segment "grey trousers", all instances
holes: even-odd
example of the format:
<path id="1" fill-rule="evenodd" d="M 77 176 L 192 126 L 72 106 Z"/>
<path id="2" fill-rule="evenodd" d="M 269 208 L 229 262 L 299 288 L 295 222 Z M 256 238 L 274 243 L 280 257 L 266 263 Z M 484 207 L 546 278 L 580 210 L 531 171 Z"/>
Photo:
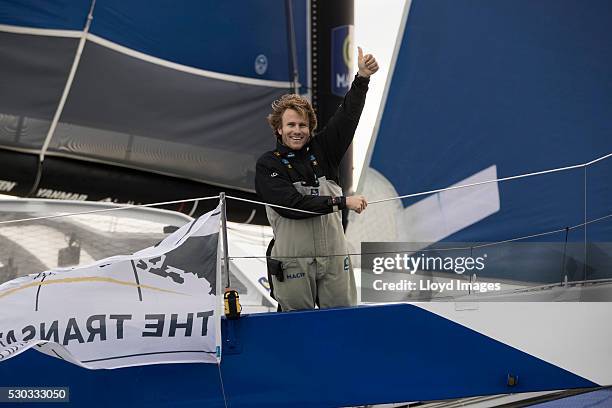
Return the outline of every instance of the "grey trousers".
<path id="1" fill-rule="evenodd" d="M 283 311 L 314 309 L 317 302 L 320 308 L 346 307 L 355 305 L 357 297 L 355 280 L 349 256 L 343 257 L 338 256 L 330 258 L 291 259 L 282 261 L 284 281 L 280 282 L 275 276 L 272 276 L 275 296 Z"/>

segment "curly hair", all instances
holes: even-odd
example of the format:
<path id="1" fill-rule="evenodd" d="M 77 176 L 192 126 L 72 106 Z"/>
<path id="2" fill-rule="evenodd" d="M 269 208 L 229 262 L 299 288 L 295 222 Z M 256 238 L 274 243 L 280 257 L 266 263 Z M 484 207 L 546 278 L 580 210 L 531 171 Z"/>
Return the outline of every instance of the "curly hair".
<path id="1" fill-rule="evenodd" d="M 309 101 L 302 97 L 296 94 L 285 94 L 271 104 L 272 112 L 267 116 L 267 120 L 276 137 L 280 137 L 277 130 L 282 127 L 282 116 L 287 109 L 291 109 L 296 111 L 303 117 L 307 118 L 311 135 L 312 135 L 317 126 L 317 120 L 315 112 Z"/>

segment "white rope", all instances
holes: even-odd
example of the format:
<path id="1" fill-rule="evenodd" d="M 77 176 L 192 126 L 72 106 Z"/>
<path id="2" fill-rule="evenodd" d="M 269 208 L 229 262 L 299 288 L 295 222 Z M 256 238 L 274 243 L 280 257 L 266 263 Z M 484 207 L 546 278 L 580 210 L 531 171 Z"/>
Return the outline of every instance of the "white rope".
<path id="1" fill-rule="evenodd" d="M 227 398 L 224 386 L 221 369 L 220 366 L 220 362 L 217 363 L 219 373 L 220 383 L 223 397 L 224 403 L 225 408 L 229 407 L 228 406 L 227 402 Z"/>
<path id="2" fill-rule="evenodd" d="M 608 154 L 586 163 L 513 176 L 463 185 L 444 188 L 383 199 L 370 201 L 368 204 L 374 204 L 399 199 L 431 194 L 444 191 L 470 187 L 489 183 L 505 181 L 563 171 L 578 168 L 584 168 L 598 162 L 606 159 L 612 157 L 612 153 Z M 213 199 L 221 197 L 218 195 L 212 196 L 147 204 L 137 205 L 131 205 L 113 208 L 61 214 L 49 216 L 45 216 L 14 220 L 0 221 L 0 225 L 14 223 L 57 218 L 69 216 L 80 215 L 121 210 L 130 208 L 149 207 Z M 226 198 L 261 205 L 314 215 L 324 215 L 324 213 L 320 213 L 277 205 L 260 201 L 236 197 L 227 195 Z M 565 228 L 557 230 L 516 238 L 498 242 L 503 243 L 551 234 L 565 230 Z M 612 216 L 612 214 L 595 220 L 587 221 L 585 216 L 585 222 L 569 228 L 572 229 L 587 225 L 593 222 Z M 491 245 L 496 243 L 491 243 L 482 245 L 485 246 Z M 342 256 L 340 254 L 328 256 Z M 348 254 L 351 255 L 361 255 L 359 254 Z"/>
<path id="3" fill-rule="evenodd" d="M 49 219 L 88 214 L 123 210 L 144 207 L 152 207 L 180 203 L 213 199 L 219 198 L 218 194 L 217 196 L 204 197 L 189 199 L 171 201 L 154 203 L 149 204 L 129 205 L 118 207 L 93 210 L 71 213 L 67 213 L 48 216 L 44 216 L 21 219 L 14 220 L 0 221 L 0 225 L 14 223 L 31 221 Z"/>
<path id="4" fill-rule="evenodd" d="M 179 203 L 196 202 L 204 200 L 215 199 L 220 197 L 219 195 L 213 196 L 196 198 L 153 203 L 148 204 L 130 205 L 119 207 L 86 211 L 81 212 L 69 213 L 20 219 L 14 220 L 0 221 L 0 225 L 5 224 L 24 222 L 57 218 L 79 215 L 123 210 L 132 208 L 147 207 L 152 207 Z M 226 198 L 242 201 L 279 208 L 315 215 L 323 215 L 323 213 L 319 213 L 282 206 L 268 203 L 231 196 L 226 196 Z"/>
<path id="5" fill-rule="evenodd" d="M 81 59 L 82 54 L 93 17 L 96 0 L 92 0 L 87 18 L 77 49 L 62 95 L 42 146 L 39 155 L 39 161 L 42 163 L 51 140 L 55 132 L 58 123 L 61 116 L 68 96 L 73 83 L 74 78 Z"/>
<path id="6" fill-rule="evenodd" d="M 612 156 L 612 153 L 610 153 L 606 155 L 591 161 L 591 162 L 586 163 L 585 166 L 589 166 L 593 164 L 602 160 L 604 160 Z"/>
<path id="7" fill-rule="evenodd" d="M 367 204 L 374 204 L 389 201 L 426 195 L 437 193 L 445 191 L 458 189 L 476 186 L 486 184 L 499 182 L 517 179 L 546 174 L 569 170 L 579 168 L 584 168 L 602 160 L 612 157 L 612 153 L 608 154 L 586 163 L 563 167 L 512 176 L 497 179 L 478 182 L 468 184 L 421 192 L 394 197 L 370 201 Z"/>
<path id="8" fill-rule="evenodd" d="M 566 285 L 574 287 L 580 286 L 593 285 L 604 283 L 608 283 L 612 282 L 612 279 L 608 278 L 602 278 L 604 279 L 583 280 L 577 281 L 563 282 L 559 282 L 541 285 L 533 286 L 528 286 L 520 288 L 510 289 L 505 290 L 497 292 L 496 295 L 513 294 L 518 293 L 522 293 L 545 290 L 550 289 L 557 287 L 562 287 Z"/>
<path id="9" fill-rule="evenodd" d="M 566 227 L 556 230 L 524 236 L 490 243 L 475 245 L 468 248 L 479 248 L 491 246 L 500 244 L 513 242 L 522 240 L 527 239 L 550 235 L 561 232 L 566 231 Z M 574 227 L 572 227 L 567 229 L 568 230 Z"/>
<path id="10" fill-rule="evenodd" d="M 584 271 L 584 277 L 586 280 L 587 254 L 587 166 L 584 169 L 584 261 L 583 265 Z"/>
<path id="11" fill-rule="evenodd" d="M 319 215 L 326 215 L 323 213 L 321 213 L 304 210 L 288 207 L 258 201 L 235 197 L 227 195 L 226 198 L 257 204 L 268 206 L 272 207 L 285 209 L 289 210 L 308 214 Z"/>
<path id="12" fill-rule="evenodd" d="M 579 224 L 573 226 L 540 233 L 523 236 L 500 241 L 476 245 L 460 247 L 421 249 L 413 251 L 416 252 L 437 252 L 475 249 L 492 246 L 500 244 L 512 242 L 549 235 L 557 233 L 571 230 L 585 226 L 608 218 L 612 218 L 612 213 L 607 215 Z M 380 251 L 382 252 L 360 253 L 349 253 L 325 255 L 318 255 L 317 257 L 335 257 L 354 256 L 369 255 L 388 254 L 386 253 L 395 254 L 399 251 Z M 240 256 L 236 257 L 230 257 L 227 259 L 258 259 L 273 258 L 266 256 Z M 274 256 L 274 259 L 283 259 L 287 258 L 296 259 L 310 259 L 314 257 L 312 256 Z"/>
<path id="13" fill-rule="evenodd" d="M 592 223 L 597 222 L 604 219 L 612 217 L 612 214 L 608 214 L 608 215 L 597 218 L 589 221 L 585 223 L 570 227 L 569 226 L 570 231 L 572 229 L 578 228 L 584 225 L 588 225 Z"/>

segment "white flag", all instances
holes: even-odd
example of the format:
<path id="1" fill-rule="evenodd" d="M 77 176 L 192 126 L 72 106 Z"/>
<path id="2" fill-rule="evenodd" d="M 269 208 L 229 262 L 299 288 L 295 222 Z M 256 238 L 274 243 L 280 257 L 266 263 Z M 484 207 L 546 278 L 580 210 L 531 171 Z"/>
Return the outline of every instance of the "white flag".
<path id="1" fill-rule="evenodd" d="M 132 255 L 111 257 L 87 266 L 52 270 L 16 279 L 0 285 L 0 362 L 16 355 L 31 347 L 43 352 L 88 368 L 114 368 L 138 365 L 187 362 L 217 363 L 221 355 L 220 342 L 220 295 L 219 234 L 220 210 L 217 208 L 182 227 L 155 246 L 144 249 Z"/>

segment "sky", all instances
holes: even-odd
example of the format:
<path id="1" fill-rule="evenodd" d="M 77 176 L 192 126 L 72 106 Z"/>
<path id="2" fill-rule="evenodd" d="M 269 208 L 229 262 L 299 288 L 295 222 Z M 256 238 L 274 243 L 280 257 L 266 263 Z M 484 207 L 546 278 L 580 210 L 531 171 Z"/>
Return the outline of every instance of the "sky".
<path id="1" fill-rule="evenodd" d="M 388 75 L 397 35 L 403 12 L 404 6 L 409 6 L 409 0 L 355 0 L 354 61 L 357 61 L 357 46 L 361 46 L 365 54 L 369 53 L 375 56 L 380 66 L 379 70 L 371 79 L 365 105 L 353 143 L 354 155 L 354 188 L 356 188 L 363 165 L 369 142 L 373 132 Z"/>

